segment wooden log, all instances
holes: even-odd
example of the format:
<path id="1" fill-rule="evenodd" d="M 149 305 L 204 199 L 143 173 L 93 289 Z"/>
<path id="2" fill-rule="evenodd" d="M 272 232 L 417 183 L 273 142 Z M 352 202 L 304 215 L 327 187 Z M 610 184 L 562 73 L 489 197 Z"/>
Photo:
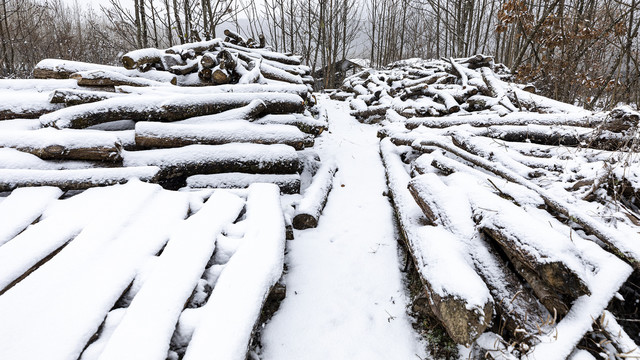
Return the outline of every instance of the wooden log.
<path id="1" fill-rule="evenodd" d="M 223 68 L 219 65 L 212 69 L 211 80 L 212 80 L 214 84 L 218 85 L 223 84 L 228 84 L 231 80 L 230 74 L 229 71 Z"/>
<path id="2" fill-rule="evenodd" d="M 302 98 L 306 98 L 309 92 L 308 87 L 304 85 L 282 84 L 231 84 L 227 85 L 221 85 L 213 87 L 180 87 L 182 86 L 172 87 L 168 86 L 162 87 L 138 87 L 122 86 L 116 87 L 116 92 L 136 94 L 163 94 L 200 95 L 226 93 L 285 93 L 296 94 Z"/>
<path id="3" fill-rule="evenodd" d="M 295 65 L 300 65 L 301 61 L 299 57 L 293 56 L 288 56 L 281 53 L 266 50 L 262 49 L 250 49 L 233 44 L 225 42 L 224 41 L 223 45 L 228 48 L 247 53 L 255 57 L 261 57 L 265 59 L 279 62 L 284 64 Z"/>
<path id="4" fill-rule="evenodd" d="M 106 71 L 102 70 L 93 70 L 89 71 L 85 71 L 74 73 L 69 78 L 77 80 L 79 86 L 119 86 L 123 85 L 134 86 L 169 86 L 169 84 L 173 85 L 177 84 L 177 78 L 174 77 L 169 83 L 160 82 L 143 78 L 130 77 L 117 72 Z"/>
<path id="5" fill-rule="evenodd" d="M 160 169 L 153 166 L 143 166 L 139 167 L 113 168 L 98 168 L 71 170 L 43 170 L 21 169 L 0 169 L 0 192 L 11 191 L 19 187 L 48 186 L 54 186 L 64 190 L 83 190 L 99 186 L 105 186 L 125 183 L 134 178 L 138 178 L 143 181 L 148 182 L 156 182 Z"/>
<path id="6" fill-rule="evenodd" d="M 431 85 L 426 88 L 426 94 L 431 96 L 438 97 L 446 107 L 448 113 L 452 113 L 460 111 L 460 106 L 456 100 L 452 95 L 445 91 L 437 89 Z"/>
<path id="7" fill-rule="evenodd" d="M 193 117 L 214 114 L 247 105 L 257 98 L 264 102 L 268 113 L 277 114 L 302 112 L 304 108 L 304 101 L 299 96 L 292 94 L 264 93 L 247 93 L 243 94 L 227 93 L 226 94 L 157 96 L 151 95 L 136 97 L 113 98 L 89 104 L 84 104 L 59 110 L 39 117 L 43 125 L 61 128 L 83 128 L 102 123 L 123 119 L 138 121 L 152 120 L 166 122 L 181 120 Z"/>
<path id="8" fill-rule="evenodd" d="M 500 81 L 495 76 L 495 75 L 491 69 L 483 67 L 480 72 L 485 83 L 489 91 L 488 95 L 495 98 L 499 99 L 499 103 L 509 110 L 513 112 L 518 110 L 512 103 L 507 96 L 506 92 Z"/>
<path id="9" fill-rule="evenodd" d="M 259 60 L 252 61 L 249 65 L 248 71 L 240 77 L 237 84 L 244 84 L 259 83 L 262 77 L 261 68 L 262 59 L 257 59 Z"/>
<path id="10" fill-rule="evenodd" d="M 396 147 L 387 139 L 382 139 L 381 144 L 381 152 L 396 214 L 404 240 L 411 253 L 430 301 L 430 306 L 453 340 L 460 344 L 470 344 L 485 331 L 489 324 L 492 314 L 492 299 L 482 281 L 462 256 L 466 251 L 460 247 L 459 240 L 442 227 L 424 226 L 427 222 L 422 211 L 407 188 L 411 178 L 406 170 Z M 470 284 L 482 284 L 482 287 L 471 287 L 442 275 L 450 271 L 471 280 Z M 486 293 L 482 293 L 481 288 L 485 289 Z"/>
<path id="11" fill-rule="evenodd" d="M 187 177 L 199 174 L 207 174 L 237 172 L 260 174 L 293 174 L 299 171 L 299 159 L 295 149 L 286 145 L 272 145 L 231 143 L 222 145 L 193 145 L 172 149 L 163 149 L 128 152 L 123 153 L 123 166 L 157 166 L 162 169 L 159 175 L 161 184 L 168 188 L 177 189 L 185 186 Z"/>
<path id="12" fill-rule="evenodd" d="M 121 94 L 104 91 L 91 91 L 79 89 L 57 89 L 50 94 L 50 103 L 61 103 L 67 106 L 71 106 L 95 102 L 111 98 L 125 96 L 125 94 Z"/>
<path id="13" fill-rule="evenodd" d="M 230 38 L 234 41 L 236 45 L 247 47 L 247 41 L 241 36 L 235 32 L 232 31 L 228 29 L 224 29 L 224 35 Z"/>
<path id="14" fill-rule="evenodd" d="M 466 73 L 462 66 L 456 62 L 453 58 L 449 58 L 449 61 L 451 65 L 452 70 L 459 78 L 461 82 L 462 88 L 466 88 L 468 84 L 468 78 Z"/>
<path id="15" fill-rule="evenodd" d="M 350 112 L 350 115 L 359 118 L 363 119 L 368 118 L 374 116 L 384 116 L 386 112 L 390 107 L 389 105 L 375 105 L 366 108 L 365 110 L 354 110 Z"/>
<path id="16" fill-rule="evenodd" d="M 184 75 L 198 71 L 199 67 L 199 62 L 195 59 L 191 59 L 193 60 L 188 60 L 186 64 L 184 65 L 175 65 L 171 67 L 168 69 L 171 73 L 179 75 Z"/>
<path id="17" fill-rule="evenodd" d="M 161 59 L 164 51 L 154 48 L 146 48 L 132 51 L 127 53 L 122 56 L 121 60 L 124 67 L 129 70 L 138 68 L 142 65 L 147 64 L 161 63 Z"/>
<path id="18" fill-rule="evenodd" d="M 203 54 L 200 60 L 200 64 L 205 68 L 212 68 L 218 65 L 218 61 L 216 57 L 213 53 L 207 53 Z"/>
<path id="19" fill-rule="evenodd" d="M 313 136 L 304 133 L 295 127 L 286 125 L 261 125 L 239 120 L 224 122 L 215 122 L 210 124 L 200 125 L 148 122 L 140 122 L 136 124 L 135 133 L 136 145 L 143 148 L 167 148 L 178 147 L 195 144 L 218 145 L 232 143 L 283 144 L 291 146 L 297 150 L 312 146 L 314 142 Z"/>
<path id="20" fill-rule="evenodd" d="M 93 130 L 78 131 L 69 129 L 65 130 L 59 130 L 48 128 L 31 131 L 8 131 L 0 132 L 0 147 L 12 148 L 35 155 L 43 159 L 68 160 L 88 160 L 116 162 L 121 160 L 120 152 L 122 148 L 122 144 L 116 135 L 108 132 Z"/>
<path id="21" fill-rule="evenodd" d="M 448 117 L 440 119 L 424 118 L 417 117 L 405 120 L 405 125 L 407 129 L 414 129 L 421 125 L 430 128 L 444 128 L 468 124 L 474 127 L 483 127 L 505 125 L 521 126 L 530 125 L 563 126 L 583 127 L 592 128 L 605 122 L 605 118 L 599 115 L 579 113 L 580 114 L 545 114 L 517 112 L 501 116 L 494 114 L 474 114 L 462 116 Z"/>
<path id="22" fill-rule="evenodd" d="M 296 174 L 257 174 L 239 173 L 235 172 L 233 173 L 226 173 L 203 175 L 196 175 L 188 177 L 186 180 L 187 187 L 192 189 L 203 188 L 217 188 L 240 189 L 249 187 L 252 183 L 270 183 L 275 184 L 279 187 L 282 194 L 296 194 L 300 193 L 300 183 L 301 185 L 300 175 Z"/>
<path id="23" fill-rule="evenodd" d="M 214 72 L 213 68 L 205 68 L 207 67 L 200 69 L 198 72 L 198 76 L 202 81 L 206 82 L 210 82 L 212 80 L 213 70 Z"/>
<path id="24" fill-rule="evenodd" d="M 291 115 L 267 115 L 255 120 L 255 124 L 277 124 L 292 125 L 297 127 L 303 132 L 318 136 L 324 131 L 328 129 L 328 124 L 324 121 L 318 120 L 302 115 L 293 114 Z"/>
<path id="25" fill-rule="evenodd" d="M 165 71 L 151 71 L 143 72 L 136 70 L 128 70 L 122 67 L 65 60 L 55 59 L 44 59 L 35 66 L 33 74 L 36 79 L 67 79 L 73 73 L 96 70 L 119 73 L 128 77 L 140 78 L 169 83 L 175 76 Z"/>
<path id="26" fill-rule="evenodd" d="M 294 228 L 300 230 L 317 227 L 320 216 L 325 206 L 330 192 L 332 188 L 333 178 L 338 169 L 336 164 L 332 162 L 327 162 L 320 167 L 317 172 L 308 188 L 303 192 L 303 197 L 297 206 L 293 221 Z"/>
<path id="27" fill-rule="evenodd" d="M 200 124 L 198 125 L 210 124 L 221 121 L 240 120 L 254 121 L 255 119 L 259 117 L 265 112 L 266 108 L 265 102 L 259 99 L 253 99 L 248 105 L 241 107 L 225 111 L 220 113 L 189 118 L 175 122 L 181 124 Z"/>

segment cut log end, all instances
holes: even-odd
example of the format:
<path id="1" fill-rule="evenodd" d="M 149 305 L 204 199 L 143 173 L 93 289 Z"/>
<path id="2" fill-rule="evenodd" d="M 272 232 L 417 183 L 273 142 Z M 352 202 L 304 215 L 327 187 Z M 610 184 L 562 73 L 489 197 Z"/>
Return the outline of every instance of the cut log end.
<path id="1" fill-rule="evenodd" d="M 315 217 L 309 214 L 307 214 L 302 213 L 296 215 L 293 220 L 293 227 L 298 230 L 302 230 L 310 228 L 314 228 L 317 227 L 318 221 Z"/>
<path id="2" fill-rule="evenodd" d="M 493 306 L 489 301 L 481 308 L 476 308 L 472 310 L 467 309 L 466 302 L 450 297 L 434 299 L 431 307 L 435 315 L 440 319 L 452 340 L 459 344 L 469 345 L 486 330 L 489 325 L 493 312 Z"/>

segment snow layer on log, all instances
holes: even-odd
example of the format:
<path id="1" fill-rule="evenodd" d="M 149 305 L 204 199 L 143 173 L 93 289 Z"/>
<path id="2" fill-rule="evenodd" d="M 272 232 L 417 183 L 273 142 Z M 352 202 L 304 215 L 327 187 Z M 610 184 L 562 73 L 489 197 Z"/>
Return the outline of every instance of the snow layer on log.
<path id="1" fill-rule="evenodd" d="M 117 120 L 128 119 L 138 121 L 144 120 L 167 121 L 173 121 L 185 119 L 191 117 L 217 113 L 250 104 L 255 98 L 264 101 L 267 113 L 277 113 L 302 112 L 304 108 L 304 102 L 299 96 L 292 94 L 268 93 L 229 93 L 227 94 L 199 95 L 176 95 L 168 97 L 160 94 L 131 97 L 114 98 L 88 104 L 83 104 L 63 109 L 40 117 L 41 124 L 61 128 L 82 128 L 101 123 Z"/>
<path id="2" fill-rule="evenodd" d="M 0 79 L 0 91 L 8 90 L 19 91 L 25 91 L 48 92 L 63 88 L 72 89 L 76 89 L 81 88 L 77 85 L 77 81 L 66 79 Z"/>
<path id="3" fill-rule="evenodd" d="M 278 185 L 282 194 L 292 194 L 299 193 L 301 180 L 300 175 L 296 174 L 257 174 L 239 173 L 235 172 L 233 173 L 227 173 L 203 175 L 195 175 L 186 179 L 187 187 L 192 189 L 203 188 L 246 188 L 255 183 L 270 183 Z"/>
<path id="4" fill-rule="evenodd" d="M 115 331 L 99 359 L 103 360 L 116 359 L 150 359 L 165 360 L 169 349 L 169 345 L 181 312 L 203 273 L 215 249 L 216 238 L 225 225 L 234 221 L 244 206 L 244 200 L 234 195 L 217 190 L 197 213 L 186 220 L 176 229 L 159 259 L 156 266 L 132 301 L 121 323 Z M 152 319 L 153 326 L 148 325 Z"/>
<path id="5" fill-rule="evenodd" d="M 0 337 L 4 340 L 0 346 L 0 357 L 10 359 L 41 359 L 60 360 L 77 359 L 87 343 L 97 331 L 110 309 L 127 288 L 135 276 L 139 262 L 157 253 L 164 245 L 169 237 L 171 229 L 184 219 L 188 210 L 188 195 L 176 192 L 163 191 L 159 186 L 133 182 L 114 190 L 97 189 L 93 193 L 98 195 L 99 199 L 91 215 L 99 215 L 70 243 L 58 254 L 41 267 L 0 297 Z M 81 211 L 87 212 L 86 206 Z"/>
<path id="6" fill-rule="evenodd" d="M 10 120 L 6 120 L 0 121 L 0 131 L 19 130 L 33 130 L 41 128 L 41 125 L 39 119 L 12 119 Z"/>
<path id="7" fill-rule="evenodd" d="M 530 124 L 545 125 L 560 125 L 590 127 L 597 125 L 603 122 L 604 118 L 595 115 L 582 113 L 560 114 L 543 114 L 523 112 L 514 112 L 504 116 L 500 116 L 496 114 L 473 114 L 447 117 L 435 119 L 431 118 L 420 118 L 418 117 L 405 120 L 407 129 L 414 129 L 421 125 L 431 128 L 442 128 L 467 124 L 476 127 L 483 127 L 495 125 L 519 125 L 521 126 Z"/>
<path id="8" fill-rule="evenodd" d="M 216 145 L 232 143 L 285 144 L 293 147 L 298 150 L 314 145 L 312 135 L 305 134 L 296 127 L 284 125 L 259 125 L 240 120 L 217 122 L 211 124 L 201 125 L 143 122 L 136 123 L 136 142 L 137 146 L 162 148 L 167 147 L 177 147 L 194 144 L 201 144 Z M 2 139 L 0 136 L 0 146 Z"/>
<path id="9" fill-rule="evenodd" d="M 0 247 L 12 239 L 37 219 L 39 218 L 49 204 L 53 202 L 62 195 L 62 191 L 54 187 L 37 187 L 35 188 L 23 188 L 14 190 L 9 196 L 0 203 L 0 233 Z"/>
<path id="10" fill-rule="evenodd" d="M 100 70 L 91 70 L 74 73 L 70 75 L 71 79 L 77 80 L 79 86 L 117 86 L 121 85 L 140 86 L 156 86 L 161 87 L 173 85 L 178 80 L 172 79 L 168 82 L 163 82 L 144 78 L 132 77 L 123 74 L 119 72 Z"/>
<path id="11" fill-rule="evenodd" d="M 133 178 L 137 178 L 143 181 L 154 181 L 159 173 L 160 168 L 153 166 L 133 166 L 124 168 L 93 168 L 87 169 L 53 170 L 13 169 L 0 169 L 0 191 L 9 191 L 18 187 L 35 186 L 57 186 L 64 190 L 83 190 L 91 187 L 111 185 L 124 183 Z"/>
<path id="12" fill-rule="evenodd" d="M 260 315 L 262 306 L 271 289 L 281 276 L 283 270 L 285 243 L 285 227 L 278 187 L 271 184 L 255 184 L 250 186 L 246 210 L 249 227 L 242 244 L 228 262 L 219 278 L 207 303 L 200 323 L 196 328 L 184 358 L 186 360 L 192 360 L 204 357 L 219 359 L 242 360 L 246 358 L 251 335 Z"/>

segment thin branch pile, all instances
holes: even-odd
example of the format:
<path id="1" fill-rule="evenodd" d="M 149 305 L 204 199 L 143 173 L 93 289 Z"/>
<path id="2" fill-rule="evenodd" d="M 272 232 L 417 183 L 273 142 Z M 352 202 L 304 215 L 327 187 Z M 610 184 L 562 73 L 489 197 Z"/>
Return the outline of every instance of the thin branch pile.
<path id="1" fill-rule="evenodd" d="M 640 355 L 634 341 L 625 331 L 628 314 L 618 310 L 635 303 L 639 294 L 632 289 L 640 266 L 640 181 L 640 160 L 637 156 L 638 120 L 640 114 L 625 106 L 609 112 L 594 113 L 530 93 L 525 86 L 508 83 L 508 70 L 484 55 L 469 58 L 426 61 L 414 59 L 397 62 L 382 71 L 367 70 L 346 79 L 341 89 L 331 96 L 349 99 L 353 115 L 365 122 L 380 122 L 381 151 L 391 195 L 406 248 L 424 286 L 424 293 L 430 314 L 442 324 L 453 341 L 464 346 L 472 358 L 516 359 L 560 359 L 592 352 L 622 359 Z"/>

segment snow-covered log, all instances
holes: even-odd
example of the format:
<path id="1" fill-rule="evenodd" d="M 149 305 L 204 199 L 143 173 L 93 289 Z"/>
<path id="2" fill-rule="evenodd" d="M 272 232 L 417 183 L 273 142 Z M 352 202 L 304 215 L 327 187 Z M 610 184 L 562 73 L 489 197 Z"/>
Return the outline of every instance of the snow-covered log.
<path id="1" fill-rule="evenodd" d="M 53 186 L 65 190 L 83 190 L 98 186 L 105 186 L 125 183 L 134 177 L 146 182 L 156 182 L 160 171 L 159 167 L 151 166 L 134 166 L 123 168 L 98 168 L 63 170 L 44 170 L 22 169 L 0 169 L 0 192 L 13 190 L 19 187 L 48 186 Z"/>
<path id="2" fill-rule="evenodd" d="M 194 332 L 185 354 L 184 360 L 193 360 L 208 357 L 217 359 L 244 360 L 247 356 L 250 340 L 259 319 L 262 308 L 270 292 L 282 275 L 284 263 L 285 239 L 285 227 L 278 187 L 271 184 L 254 184 L 249 187 L 249 193 L 246 206 L 246 214 L 249 227 L 244 237 L 243 244 L 230 259 L 218 280 L 207 303 L 203 308 L 203 315 Z"/>
<path id="3" fill-rule="evenodd" d="M 437 119 L 425 117 L 424 118 L 418 117 L 406 119 L 405 123 L 406 129 L 414 129 L 420 126 L 432 128 L 444 128 L 463 125 L 469 125 L 475 127 L 481 127 L 511 125 L 516 126 L 536 125 L 553 126 L 568 126 L 592 128 L 604 122 L 604 117 L 581 113 L 573 114 L 542 114 L 522 112 L 516 112 L 501 116 L 494 114 L 476 114 L 460 116 L 455 116 Z"/>
<path id="4" fill-rule="evenodd" d="M 59 103 L 64 104 L 67 106 L 72 106 L 82 104 L 96 102 L 110 98 L 126 96 L 125 95 L 106 91 L 93 91 L 77 89 L 57 89 L 50 94 L 50 103 Z"/>
<path id="5" fill-rule="evenodd" d="M 245 106 L 244 106 L 221 112 L 216 114 L 193 117 L 175 122 L 177 124 L 192 124 L 197 125 L 211 124 L 222 121 L 242 120 L 253 121 L 266 111 L 266 107 L 265 102 L 259 99 L 255 99 Z"/>
<path id="6" fill-rule="evenodd" d="M 72 129 L 60 130 L 49 128 L 30 131 L 6 131 L 0 132 L 0 147 L 12 148 L 35 155 L 43 159 L 72 160 L 90 160 L 115 162 L 121 160 L 120 154 L 122 143 L 116 134 L 97 130 L 85 130 L 81 131 Z"/>
<path id="7" fill-rule="evenodd" d="M 296 194 L 300 193 L 300 188 L 301 182 L 300 175 L 296 174 L 257 174 L 239 173 L 236 172 L 232 173 L 226 173 L 203 175 L 194 175 L 186 179 L 187 187 L 192 189 L 203 188 L 228 188 L 232 189 L 245 188 L 249 187 L 252 183 L 271 183 L 277 185 L 280 189 L 281 193 L 286 194 Z"/>
<path id="8" fill-rule="evenodd" d="M 163 52 L 160 50 L 153 48 L 146 48 L 144 49 L 140 49 L 129 52 L 123 55 L 121 59 L 124 67 L 129 70 L 136 69 L 145 64 L 160 63 Z"/>
<path id="9" fill-rule="evenodd" d="M 298 150 L 314 145 L 313 136 L 304 133 L 295 127 L 284 125 L 261 125 L 239 120 L 235 121 L 215 122 L 211 124 L 199 125 L 146 122 L 140 122 L 136 124 L 135 135 L 136 145 L 145 148 L 171 148 L 194 144 L 217 145 L 231 143 L 282 144 L 291 146 Z"/>
<path id="10" fill-rule="evenodd" d="M 156 94 L 160 93 L 192 95 L 214 94 L 225 93 L 284 93 L 295 94 L 305 99 L 310 90 L 305 85 L 285 84 L 229 84 L 207 87 L 142 87 L 120 86 L 116 87 L 116 92 L 136 94 Z"/>
<path id="11" fill-rule="evenodd" d="M 317 227 L 319 219 L 324 208 L 333 185 L 334 176 L 338 169 L 337 165 L 333 162 L 325 162 L 318 170 L 311 183 L 305 190 L 299 204 L 296 207 L 296 211 L 293 220 L 293 224 L 294 228 L 300 230 Z"/>
<path id="12" fill-rule="evenodd" d="M 177 78 L 173 78 L 167 82 L 163 82 L 142 78 L 131 77 L 118 72 L 102 70 L 90 70 L 88 71 L 77 72 L 70 75 L 70 78 L 76 80 L 80 86 L 97 86 L 101 87 L 106 86 L 110 87 L 117 86 L 162 86 L 177 85 Z"/>
<path id="13" fill-rule="evenodd" d="M 45 59 L 36 64 L 32 75 L 37 79 L 68 79 L 71 74 L 85 71 L 100 70 L 108 72 L 116 72 L 129 77 L 142 78 L 167 83 L 176 77 L 172 74 L 167 72 L 151 70 L 152 71 L 143 72 L 136 70 L 128 70 L 121 67 L 65 60 L 57 59 Z"/>
<path id="14" fill-rule="evenodd" d="M 321 134 L 324 131 L 328 129 L 328 125 L 325 121 L 314 119 L 310 117 L 298 114 L 291 114 L 287 115 L 283 114 L 281 115 L 266 115 L 254 121 L 257 124 L 273 124 L 290 125 L 298 127 L 301 131 L 317 136 Z"/>
<path id="15" fill-rule="evenodd" d="M 139 121 L 152 120 L 165 122 L 218 113 L 250 104 L 254 99 L 260 99 L 266 104 L 266 113 L 281 114 L 302 112 L 304 108 L 304 102 L 299 96 L 291 94 L 265 93 L 249 93 L 241 94 L 230 93 L 226 94 L 202 95 L 175 95 L 170 97 L 155 95 L 148 95 L 137 97 L 125 97 L 108 99 L 94 103 L 78 105 L 60 110 L 40 117 L 42 125 L 60 128 L 82 128 L 106 122 L 124 119 Z"/>
<path id="16" fill-rule="evenodd" d="M 163 149 L 128 152 L 123 152 L 123 166 L 157 166 L 161 168 L 160 181 L 166 186 L 173 188 L 179 188 L 185 186 L 186 178 L 192 175 L 235 172 L 241 172 L 259 174 L 293 174 L 299 171 L 299 159 L 295 149 L 286 145 L 239 144 L 232 143 L 221 145 L 193 145 L 172 149 Z"/>

